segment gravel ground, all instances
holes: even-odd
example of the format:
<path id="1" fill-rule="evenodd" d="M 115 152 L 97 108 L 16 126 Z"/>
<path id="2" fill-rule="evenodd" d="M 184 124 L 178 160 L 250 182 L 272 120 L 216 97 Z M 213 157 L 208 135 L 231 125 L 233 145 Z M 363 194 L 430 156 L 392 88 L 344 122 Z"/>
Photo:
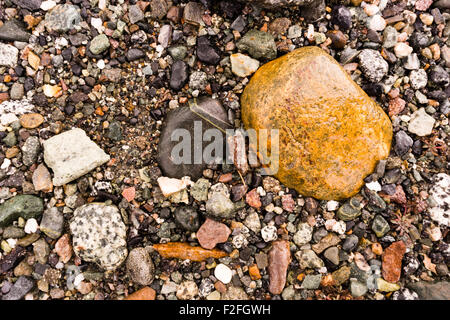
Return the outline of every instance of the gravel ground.
<path id="1" fill-rule="evenodd" d="M 268 1 L 90 0 L 0 0 L 0 300 L 208 299 L 367 300 L 450 299 L 449 273 L 450 179 L 449 166 L 450 2 L 429 0 L 309 1 Z M 351 78 L 388 114 L 394 131 L 389 157 L 380 161 L 357 195 L 338 201 L 303 196 L 252 166 L 216 165 L 173 168 L 167 165 L 167 154 L 158 146 L 165 138 L 161 133 L 193 119 L 193 113 L 180 113 L 193 101 L 208 107 L 218 102 L 216 117 L 236 128 L 242 127 L 240 98 L 253 73 L 264 64 L 304 46 L 318 46 L 338 61 Z M 191 179 L 168 179 L 188 175 Z"/>

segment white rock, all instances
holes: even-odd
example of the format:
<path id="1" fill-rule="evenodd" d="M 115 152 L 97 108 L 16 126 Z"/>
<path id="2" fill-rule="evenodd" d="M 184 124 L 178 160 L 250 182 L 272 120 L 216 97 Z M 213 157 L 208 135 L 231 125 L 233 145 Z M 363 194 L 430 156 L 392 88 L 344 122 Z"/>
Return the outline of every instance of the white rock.
<path id="1" fill-rule="evenodd" d="M 76 128 L 52 137 L 43 142 L 44 152 L 44 160 L 48 167 L 52 169 L 54 173 L 53 182 L 54 186 L 61 186 L 70 182 L 84 175 L 99 166 L 109 161 L 110 157 L 91 140 L 82 129 Z"/>
<path id="2" fill-rule="evenodd" d="M 46 0 L 48 1 L 43 1 L 41 4 L 40 9 L 44 11 L 48 11 L 52 9 L 56 6 L 56 2 L 52 0 Z"/>
<path id="3" fill-rule="evenodd" d="M 15 47 L 11 45 L 5 44 L 1 42 L 0 43 L 0 66 L 13 67 L 17 65 L 19 50 Z"/>
<path id="4" fill-rule="evenodd" d="M 176 283 L 172 281 L 168 281 L 164 283 L 161 289 L 161 294 L 169 294 L 177 291 L 177 287 L 178 287 Z"/>
<path id="5" fill-rule="evenodd" d="M 381 191 L 381 186 L 378 181 L 373 181 L 369 183 L 366 183 L 365 186 L 370 190 L 377 192 Z"/>
<path id="6" fill-rule="evenodd" d="M 334 200 L 329 200 L 331 201 L 328 201 L 326 205 L 327 207 L 327 211 L 333 211 L 337 210 L 340 204 L 339 202 Z"/>
<path id="7" fill-rule="evenodd" d="M 369 5 L 364 6 L 364 10 L 365 12 L 368 16 L 372 16 L 376 14 L 380 11 L 377 5 L 371 4 L 367 4 Z"/>
<path id="8" fill-rule="evenodd" d="M 15 248 L 16 244 L 17 244 L 17 240 L 12 238 L 7 239 L 6 241 L 11 248 Z"/>
<path id="9" fill-rule="evenodd" d="M 214 272 L 214 276 L 223 283 L 226 284 L 230 283 L 232 278 L 232 270 L 227 266 L 221 263 L 217 265 Z"/>
<path id="10" fill-rule="evenodd" d="M 384 18 L 380 15 L 377 14 L 369 18 L 367 24 L 368 22 L 368 28 L 373 30 L 376 31 L 382 31 L 384 30 L 386 26 L 386 22 Z"/>
<path id="11" fill-rule="evenodd" d="M 429 193 L 431 202 L 432 202 L 428 210 L 430 217 L 435 221 L 441 225 L 449 227 L 450 225 L 450 176 L 444 173 L 439 173 L 433 178 L 434 184 Z"/>
<path id="12" fill-rule="evenodd" d="M 259 61 L 249 57 L 249 56 L 239 53 L 237 53 L 230 56 L 230 60 L 232 68 L 232 72 L 236 75 L 240 77 L 246 77 L 256 72 L 259 67 Z"/>
<path id="13" fill-rule="evenodd" d="M 99 33 L 103 33 L 104 29 L 103 23 L 101 18 L 91 18 L 91 24 Z"/>
<path id="14" fill-rule="evenodd" d="M 268 225 L 261 229 L 261 235 L 264 241 L 266 242 L 270 242 L 276 240 L 278 236 L 277 235 L 277 228 L 274 226 L 272 226 Z"/>
<path id="15" fill-rule="evenodd" d="M 341 220 L 337 221 L 334 219 L 330 219 L 325 222 L 325 227 L 328 231 L 332 231 L 339 234 L 344 234 L 346 230 L 346 224 L 345 222 Z"/>
<path id="16" fill-rule="evenodd" d="M 5 158 L 2 163 L 0 167 L 0 169 L 4 170 L 9 168 L 9 167 L 11 164 L 11 160 L 7 158 Z"/>
<path id="17" fill-rule="evenodd" d="M 106 64 L 105 66 L 105 63 L 103 59 L 100 59 L 97 63 L 97 67 L 101 70 L 105 68 Z"/>
<path id="18" fill-rule="evenodd" d="M 24 228 L 25 233 L 29 234 L 34 233 L 38 230 L 38 224 L 36 220 L 37 219 L 31 218 L 27 220 L 25 225 Z"/>
<path id="19" fill-rule="evenodd" d="M 180 191 L 184 189 L 188 186 L 193 185 L 193 182 L 189 179 L 191 178 L 187 176 L 180 179 L 171 178 L 165 177 L 159 177 L 157 180 L 159 186 L 164 196 L 167 197 Z"/>
<path id="20" fill-rule="evenodd" d="M 424 108 L 420 108 L 420 109 L 413 113 L 409 122 L 408 129 L 408 131 L 415 134 L 419 136 L 426 136 L 431 134 L 432 132 L 433 127 L 435 123 L 435 119 L 426 113 L 425 109 Z"/>
<path id="21" fill-rule="evenodd" d="M 6 126 L 7 126 L 14 122 L 19 120 L 19 119 L 15 114 L 11 113 L 6 113 L 8 114 L 2 114 L 0 117 L 0 121 L 1 125 Z"/>
<path id="22" fill-rule="evenodd" d="M 254 232 L 257 233 L 261 230 L 261 224 L 260 222 L 258 213 L 256 211 L 252 210 L 248 215 L 244 221 L 244 225 Z"/>
<path id="23" fill-rule="evenodd" d="M 403 58 L 408 56 L 413 52 L 413 48 L 403 42 L 397 42 L 394 47 L 394 51 L 395 55 L 399 58 Z"/>

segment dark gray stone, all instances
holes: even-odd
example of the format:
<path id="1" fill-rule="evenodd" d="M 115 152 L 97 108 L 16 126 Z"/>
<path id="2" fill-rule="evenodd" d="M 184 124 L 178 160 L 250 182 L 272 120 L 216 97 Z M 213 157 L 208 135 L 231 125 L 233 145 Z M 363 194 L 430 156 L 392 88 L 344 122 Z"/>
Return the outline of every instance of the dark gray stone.
<path id="1" fill-rule="evenodd" d="M 418 294 L 420 299 L 425 300 L 450 300 L 450 282 L 444 281 L 433 283 L 429 283 L 424 281 L 420 281 L 415 283 L 410 283 L 405 286 L 413 290 Z"/>
<path id="2" fill-rule="evenodd" d="M 188 78 L 188 66 L 184 61 L 178 60 L 172 64 L 171 76 L 170 81 L 170 87 L 175 90 L 180 90 L 185 84 Z"/>
<path id="3" fill-rule="evenodd" d="M 179 207 L 175 210 L 174 217 L 175 215 L 175 220 L 179 226 L 186 230 L 194 232 L 198 230 L 200 226 L 199 221 L 199 216 L 197 212 L 194 208 L 186 206 L 182 206 L 184 207 Z"/>
<path id="4" fill-rule="evenodd" d="M 195 102 L 191 100 L 191 107 L 183 107 L 175 109 L 169 112 L 164 122 L 161 134 L 157 157 L 159 165 L 165 176 L 176 178 L 180 178 L 184 176 L 189 176 L 195 180 L 201 177 L 203 171 L 207 165 L 202 158 L 198 164 L 194 164 L 194 155 L 200 153 L 210 142 L 204 140 L 202 144 L 194 143 L 194 126 L 201 124 L 202 134 L 208 129 L 216 128 L 226 129 L 231 127 L 228 121 L 227 114 L 219 101 L 208 97 L 199 97 Z M 183 138 L 178 137 L 179 140 L 171 141 L 172 132 L 177 129 L 186 129 L 190 134 L 190 142 L 191 152 L 190 163 L 185 163 L 177 164 L 173 162 L 171 154 L 174 147 L 179 144 Z"/>
<path id="5" fill-rule="evenodd" d="M 25 28 L 22 23 L 18 21 L 13 19 L 14 20 L 7 21 L 4 25 L 0 27 L 0 40 L 7 41 L 5 42 L 19 41 L 24 42 L 28 42 L 31 35 L 31 34 L 25 31 Z"/>

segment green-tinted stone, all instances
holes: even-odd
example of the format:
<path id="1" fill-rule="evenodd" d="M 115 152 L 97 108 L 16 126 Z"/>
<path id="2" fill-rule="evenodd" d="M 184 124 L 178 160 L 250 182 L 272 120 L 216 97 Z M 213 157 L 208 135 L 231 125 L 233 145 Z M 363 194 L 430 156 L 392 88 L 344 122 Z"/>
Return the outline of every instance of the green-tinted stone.
<path id="1" fill-rule="evenodd" d="M 361 215 L 360 203 L 357 199 L 353 198 L 338 209 L 337 215 L 341 220 L 346 221 L 350 221 L 356 218 L 360 215 Z"/>
<path id="2" fill-rule="evenodd" d="M 43 200 L 38 197 L 30 195 L 19 195 L 11 199 L 0 205 L 0 226 L 4 227 L 8 225 L 18 218 L 21 217 L 27 219 L 34 218 L 42 214 L 44 209 L 43 204 Z"/>
<path id="3" fill-rule="evenodd" d="M 380 215 L 377 215 L 374 219 L 372 225 L 372 229 L 378 237 L 383 237 L 390 229 L 388 222 Z"/>

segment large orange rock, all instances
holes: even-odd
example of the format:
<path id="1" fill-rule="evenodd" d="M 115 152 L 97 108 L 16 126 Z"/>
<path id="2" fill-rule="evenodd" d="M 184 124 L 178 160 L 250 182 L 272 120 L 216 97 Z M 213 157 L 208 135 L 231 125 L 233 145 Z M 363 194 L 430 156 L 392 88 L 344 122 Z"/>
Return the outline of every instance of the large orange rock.
<path id="1" fill-rule="evenodd" d="M 258 132 L 262 129 L 279 129 L 279 169 L 275 176 L 285 185 L 296 190 L 303 195 L 326 200 L 337 200 L 347 198 L 357 193 L 363 184 L 363 179 L 373 171 L 378 161 L 388 156 L 390 150 L 392 135 L 392 126 L 388 117 L 378 105 L 357 85 L 334 59 L 318 47 L 303 47 L 287 54 L 260 67 L 251 79 L 241 96 L 242 119 L 246 129 L 253 128 Z"/>

